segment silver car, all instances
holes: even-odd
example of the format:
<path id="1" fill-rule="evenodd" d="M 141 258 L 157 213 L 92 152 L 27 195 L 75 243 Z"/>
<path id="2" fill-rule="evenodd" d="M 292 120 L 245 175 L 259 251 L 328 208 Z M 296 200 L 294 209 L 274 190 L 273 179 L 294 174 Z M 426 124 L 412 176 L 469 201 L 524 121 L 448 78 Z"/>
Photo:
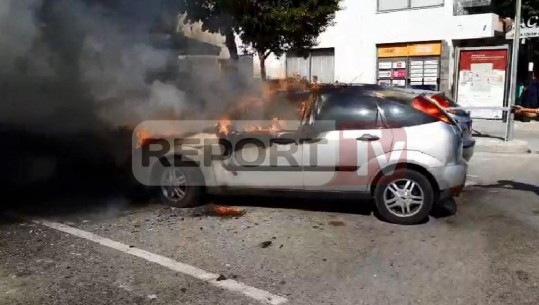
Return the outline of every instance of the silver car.
<path id="1" fill-rule="evenodd" d="M 416 224 L 425 219 L 439 200 L 459 194 L 465 184 L 467 163 L 463 156 L 463 146 L 460 127 L 438 104 L 423 96 L 372 85 L 322 87 L 311 99 L 309 104 L 304 110 L 296 129 L 268 133 L 237 130 L 223 134 L 206 132 L 197 134 L 186 140 L 174 141 L 170 149 L 153 149 L 163 154 L 157 155 L 142 168 L 135 157 L 133 165 L 137 179 L 146 185 L 151 185 L 164 202 L 179 207 L 197 204 L 202 192 L 217 194 L 269 194 L 273 196 L 284 194 L 299 193 L 323 196 L 349 195 L 358 199 L 363 195 L 373 199 L 379 216 L 386 221 L 399 224 Z M 148 175 L 142 175 L 146 168 Z"/>

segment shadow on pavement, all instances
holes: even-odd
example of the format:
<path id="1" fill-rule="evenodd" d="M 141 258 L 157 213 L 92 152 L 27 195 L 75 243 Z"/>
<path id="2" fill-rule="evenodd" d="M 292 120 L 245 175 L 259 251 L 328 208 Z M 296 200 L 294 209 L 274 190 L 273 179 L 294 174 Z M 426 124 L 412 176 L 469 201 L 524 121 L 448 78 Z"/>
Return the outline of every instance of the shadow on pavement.
<path id="1" fill-rule="evenodd" d="M 478 185 L 475 187 L 484 188 L 498 188 L 511 189 L 523 191 L 532 192 L 539 196 L 539 186 L 521 182 L 517 182 L 512 180 L 498 180 L 498 183 L 494 184 L 484 185 Z"/>
<path id="2" fill-rule="evenodd" d="M 367 216 L 374 216 L 381 220 L 381 219 L 376 211 L 374 201 L 370 199 L 360 199 L 340 198 L 336 199 L 318 198 L 308 198 L 304 196 L 298 197 L 272 197 L 266 196 L 262 197 L 256 196 L 227 196 L 225 197 L 212 197 L 208 199 L 211 202 L 222 205 L 241 206 L 250 206 L 267 208 L 295 209 L 308 211 L 351 214 Z M 449 217 L 455 215 L 457 211 L 457 207 L 455 199 L 451 198 L 435 204 L 430 215 L 430 216 L 437 219 Z M 427 223 L 430 219 L 426 218 L 421 224 Z"/>
<path id="3" fill-rule="evenodd" d="M 431 212 L 431 216 L 437 219 L 449 217 L 455 215 L 457 212 L 457 206 L 456 202 L 454 198 L 449 198 L 444 200 L 433 206 L 433 208 Z"/>
<path id="4" fill-rule="evenodd" d="M 482 133 L 479 131 L 474 129 L 473 132 L 473 137 L 478 138 L 489 138 L 494 139 L 505 140 L 505 138 L 500 136 L 496 136 L 486 133 Z"/>
<path id="5" fill-rule="evenodd" d="M 260 196 L 253 195 L 251 196 L 236 196 L 210 197 L 209 200 L 219 204 L 241 206 L 250 206 L 267 208 L 295 209 L 308 211 L 325 212 L 340 213 L 364 215 L 372 215 L 374 208 L 373 200 L 341 198 L 336 199 L 320 198 L 311 198 L 304 196 L 298 196 L 294 197 L 293 195 L 280 197 Z"/>

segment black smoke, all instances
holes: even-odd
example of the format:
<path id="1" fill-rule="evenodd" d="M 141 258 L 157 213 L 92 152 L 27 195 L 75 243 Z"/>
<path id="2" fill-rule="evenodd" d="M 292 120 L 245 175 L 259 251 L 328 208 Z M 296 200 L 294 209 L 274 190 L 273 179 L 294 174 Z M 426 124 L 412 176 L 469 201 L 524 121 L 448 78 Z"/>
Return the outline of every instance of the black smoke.
<path id="1" fill-rule="evenodd" d="M 45 185 L 45 181 L 60 190 L 74 190 L 84 186 L 100 184 L 115 185 L 109 180 L 120 170 L 127 170 L 131 145 L 131 134 L 129 128 L 146 119 L 165 114 L 167 118 L 179 116 L 188 108 L 200 109 L 197 99 L 187 95 L 182 88 L 182 82 L 189 82 L 184 74 L 181 80 L 177 74 L 176 58 L 179 46 L 189 49 L 189 42 L 175 34 L 176 16 L 181 9 L 176 5 L 177 1 L 107 0 L 2 0 L 0 5 L 0 131 L 2 171 L 0 185 L 7 186 Z"/>

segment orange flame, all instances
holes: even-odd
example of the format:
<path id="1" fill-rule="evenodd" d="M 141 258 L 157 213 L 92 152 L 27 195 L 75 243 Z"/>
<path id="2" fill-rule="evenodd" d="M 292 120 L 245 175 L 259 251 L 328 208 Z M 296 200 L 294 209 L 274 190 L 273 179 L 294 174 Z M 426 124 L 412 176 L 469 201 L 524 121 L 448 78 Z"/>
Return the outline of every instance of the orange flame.
<path id="1" fill-rule="evenodd" d="M 147 140 L 152 138 L 152 133 L 148 130 L 143 129 L 141 130 L 137 130 L 135 134 L 137 140 L 135 146 L 136 148 L 140 148 Z"/>
<path id="2" fill-rule="evenodd" d="M 218 124 L 218 133 L 222 134 L 227 135 L 231 132 L 232 125 L 231 120 L 227 117 L 225 117 L 221 119 Z"/>

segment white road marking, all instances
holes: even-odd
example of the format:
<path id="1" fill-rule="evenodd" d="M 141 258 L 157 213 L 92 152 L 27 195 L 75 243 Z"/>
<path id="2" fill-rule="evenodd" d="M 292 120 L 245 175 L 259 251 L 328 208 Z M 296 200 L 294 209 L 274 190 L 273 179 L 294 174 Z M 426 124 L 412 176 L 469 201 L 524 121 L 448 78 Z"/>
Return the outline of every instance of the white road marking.
<path id="1" fill-rule="evenodd" d="M 288 302 L 288 299 L 280 296 L 274 295 L 266 291 L 229 279 L 221 281 L 217 281 L 218 275 L 181 262 L 134 247 L 106 238 L 99 236 L 95 234 L 66 225 L 41 219 L 32 219 L 24 218 L 29 221 L 81 238 L 92 241 L 96 243 L 149 261 L 167 268 L 174 271 L 188 275 L 195 278 L 209 283 L 217 287 L 238 293 L 266 304 L 277 305 Z"/>

